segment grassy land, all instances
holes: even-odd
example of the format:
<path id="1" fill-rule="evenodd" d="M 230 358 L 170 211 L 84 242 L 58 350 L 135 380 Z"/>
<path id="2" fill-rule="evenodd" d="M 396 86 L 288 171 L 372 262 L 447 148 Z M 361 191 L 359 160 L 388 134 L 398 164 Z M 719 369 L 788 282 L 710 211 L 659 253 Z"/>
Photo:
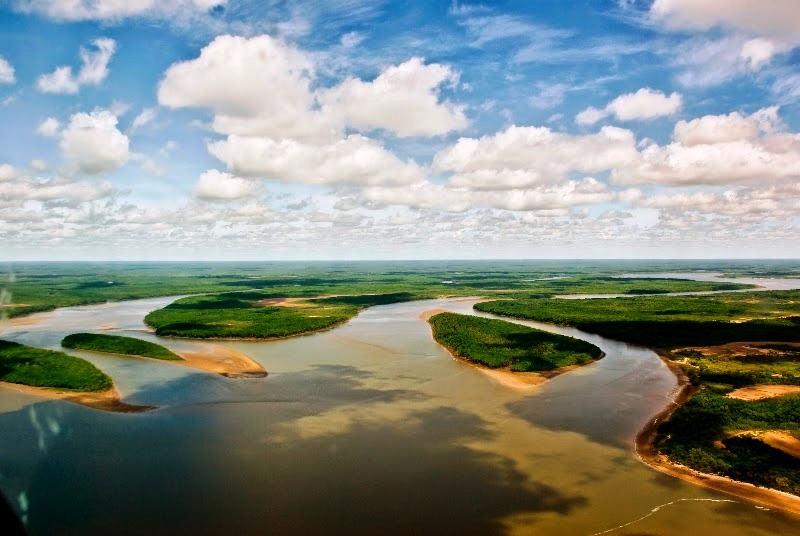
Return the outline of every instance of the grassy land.
<path id="1" fill-rule="evenodd" d="M 7 341 L 0 340 L 0 380 L 8 382 L 40 387 L 48 387 L 87 392 L 103 391 L 112 387 L 112 379 L 86 360 L 59 352 L 35 348 Z"/>
<path id="2" fill-rule="evenodd" d="M 435 340 L 450 350 L 453 354 L 491 368 L 510 367 L 512 371 L 529 372 L 547 371 L 567 366 L 587 363 L 600 357 L 602 353 L 598 347 L 583 341 L 499 320 L 488 319 L 453 313 L 441 313 L 429 318 Z"/>
<path id="3" fill-rule="evenodd" d="M 476 304 L 477 310 L 513 317 L 575 326 L 583 330 L 627 342 L 661 348 L 716 345 L 737 341 L 776 341 L 793 342 L 800 341 L 800 291 L 774 291 L 770 292 L 736 293 L 698 296 L 656 296 L 606 299 L 570 300 L 535 298 L 487 302 Z"/>
<path id="4" fill-rule="evenodd" d="M 567 262 L 529 261 L 500 261 L 486 262 L 464 261 L 406 262 L 310 263 L 35 263 L 0 264 L 0 316 L 16 316 L 60 307 L 171 295 L 217 293 L 251 290 L 258 290 L 278 295 L 305 297 L 335 294 L 352 294 L 418 292 L 422 289 L 428 294 L 462 296 L 501 293 L 552 295 L 566 293 L 639 293 L 711 290 L 729 288 L 730 284 L 646 279 L 614 279 L 611 275 L 634 271 L 651 272 L 698 268 L 692 264 L 671 262 L 571 261 Z M 735 264 L 722 264 L 719 269 L 732 270 L 740 267 Z"/>
<path id="5" fill-rule="evenodd" d="M 156 335 L 196 338 L 257 338 L 261 339 L 285 337 L 328 328 L 347 321 L 367 306 L 407 301 L 426 297 L 418 294 L 400 293 L 335 297 L 297 301 L 288 306 L 277 306 L 263 305 L 262 301 L 283 297 L 268 293 L 250 291 L 191 297 L 179 300 L 162 309 L 152 312 L 145 317 L 145 322 L 156 329 Z"/>
<path id="6" fill-rule="evenodd" d="M 116 354 L 147 357 L 164 360 L 181 360 L 181 357 L 161 345 L 135 338 L 102 334 L 79 333 L 66 336 L 61 343 L 63 347 L 68 348 Z"/>

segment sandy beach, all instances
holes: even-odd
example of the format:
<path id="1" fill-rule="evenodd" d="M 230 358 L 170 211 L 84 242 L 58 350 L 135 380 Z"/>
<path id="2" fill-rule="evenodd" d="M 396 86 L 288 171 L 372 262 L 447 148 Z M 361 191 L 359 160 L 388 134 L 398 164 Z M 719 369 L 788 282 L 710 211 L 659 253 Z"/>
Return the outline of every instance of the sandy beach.
<path id="1" fill-rule="evenodd" d="M 204 344 L 202 351 L 197 350 L 175 351 L 184 361 L 165 361 L 169 363 L 189 367 L 230 377 L 243 376 L 267 376 L 267 371 L 258 363 L 245 354 L 221 345 L 213 344 Z"/>
<path id="2" fill-rule="evenodd" d="M 115 387 L 101 392 L 80 392 L 68 391 L 51 388 L 35 387 L 0 381 L 0 389 L 12 390 L 45 398 L 69 402 L 105 411 L 125 413 L 139 413 L 158 409 L 154 406 L 131 405 L 121 401 L 119 394 Z"/>
<path id="3" fill-rule="evenodd" d="M 758 385 L 737 389 L 727 394 L 727 397 L 740 400 L 751 401 L 767 399 L 800 392 L 800 386 L 792 385 L 766 384 L 768 385 Z"/>
<path id="4" fill-rule="evenodd" d="M 697 485 L 712 489 L 753 502 L 765 507 L 782 510 L 800 516 L 800 497 L 776 490 L 757 486 L 720 476 L 702 473 L 685 466 L 671 462 L 665 455 L 660 454 L 654 446 L 654 442 L 659 424 L 669 419 L 673 412 L 683 405 L 697 389 L 690 382 L 680 365 L 661 355 L 662 359 L 678 378 L 679 390 L 667 408 L 650 420 L 647 424 L 637 435 L 635 441 L 635 452 L 642 462 L 663 473 Z"/>

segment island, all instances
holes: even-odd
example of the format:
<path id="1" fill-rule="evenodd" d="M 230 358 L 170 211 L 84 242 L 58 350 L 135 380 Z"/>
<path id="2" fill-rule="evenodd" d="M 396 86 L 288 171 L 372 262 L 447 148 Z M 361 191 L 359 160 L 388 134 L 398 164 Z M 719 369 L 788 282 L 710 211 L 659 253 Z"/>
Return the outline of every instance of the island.
<path id="1" fill-rule="evenodd" d="M 428 317 L 434 339 L 448 350 L 453 356 L 490 369 L 500 369 L 514 373 L 532 374 L 539 380 L 530 383 L 537 384 L 560 373 L 603 357 L 603 352 L 597 346 L 575 338 L 560 335 L 505 321 L 447 312 L 441 312 Z"/>
<path id="2" fill-rule="evenodd" d="M 61 342 L 61 345 L 66 348 L 113 354 L 143 357 L 173 361 L 183 360 L 180 356 L 165 347 L 148 341 L 130 337 L 103 334 L 77 333 L 66 336 Z"/>

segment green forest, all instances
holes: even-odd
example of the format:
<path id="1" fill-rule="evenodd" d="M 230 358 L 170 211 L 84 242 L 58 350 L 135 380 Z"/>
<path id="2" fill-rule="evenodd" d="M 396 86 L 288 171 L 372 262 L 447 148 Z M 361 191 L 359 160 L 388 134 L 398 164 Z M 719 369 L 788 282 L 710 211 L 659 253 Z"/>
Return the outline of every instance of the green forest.
<path id="1" fill-rule="evenodd" d="M 446 312 L 435 315 L 429 319 L 433 332 L 434 339 L 457 356 L 491 368 L 508 367 L 513 371 L 522 372 L 542 372 L 573 365 L 585 364 L 600 357 L 602 353 L 598 347 L 580 340 L 504 321 Z"/>

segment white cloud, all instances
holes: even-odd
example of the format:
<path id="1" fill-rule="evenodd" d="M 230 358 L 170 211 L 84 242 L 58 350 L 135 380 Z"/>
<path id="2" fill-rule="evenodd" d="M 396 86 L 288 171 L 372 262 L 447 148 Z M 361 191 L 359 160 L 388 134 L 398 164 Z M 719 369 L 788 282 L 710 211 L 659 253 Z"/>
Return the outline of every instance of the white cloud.
<path id="1" fill-rule="evenodd" d="M 13 66 L 4 58 L 0 55 L 0 84 L 12 84 L 16 82 L 15 75 L 15 70 Z"/>
<path id="2" fill-rule="evenodd" d="M 528 99 L 532 107 L 539 109 L 546 109 L 553 108 L 563 103 L 565 93 L 571 88 L 567 84 L 559 83 L 553 84 L 538 84 L 538 94 Z"/>
<path id="3" fill-rule="evenodd" d="M 450 180 L 453 185 L 482 189 L 499 189 L 516 188 L 564 181 L 572 172 L 593 173 L 628 165 L 638 158 L 633 132 L 615 127 L 604 127 L 596 134 L 576 136 L 555 132 L 547 127 L 522 127 L 512 126 L 505 131 L 478 139 L 472 138 L 462 138 L 454 145 L 435 155 L 433 166 L 436 171 L 450 171 L 456 173 Z"/>
<path id="4" fill-rule="evenodd" d="M 749 0 L 727 0 L 723 2 L 716 0 L 655 0 L 650 9 L 650 14 L 653 19 L 671 29 L 707 30 L 717 25 L 759 35 L 795 41 L 800 40 L 800 3 L 792 0 L 763 0 L 756 2 Z"/>
<path id="5" fill-rule="evenodd" d="M 17 10 L 26 13 L 37 13 L 59 21 L 99 20 L 104 21 L 113 21 L 136 16 L 167 17 L 181 14 L 187 11 L 201 13 L 206 12 L 214 7 L 227 4 L 227 0 L 112 0 L 15 0 L 14 5 Z"/>
<path id="6" fill-rule="evenodd" d="M 9 164 L 0 164 L 0 182 L 9 181 L 16 178 L 19 174 L 15 168 Z"/>
<path id="7" fill-rule="evenodd" d="M 612 115 L 621 121 L 644 120 L 651 120 L 661 117 L 677 114 L 682 107 L 683 100 L 681 95 L 674 92 L 668 96 L 661 92 L 646 88 L 642 88 L 634 93 L 623 94 L 613 100 L 602 110 L 591 107 L 576 115 L 576 123 L 583 125 L 591 125 L 604 118 Z"/>
<path id="8" fill-rule="evenodd" d="M 681 121 L 676 125 L 672 143 L 663 147 L 656 144 L 651 145 L 642 151 L 640 161 L 635 165 L 613 170 L 611 177 L 616 182 L 622 184 L 701 185 L 762 184 L 766 182 L 800 177 L 800 135 L 781 132 L 776 108 L 766 108 L 746 118 L 737 113 L 721 116 L 707 116 L 687 122 Z"/>
<path id="9" fill-rule="evenodd" d="M 167 170 L 152 159 L 147 159 L 143 161 L 140 167 L 142 171 L 150 175 L 155 176 L 164 176 Z"/>
<path id="10" fill-rule="evenodd" d="M 56 179 L 27 179 L 10 182 L 0 182 L 0 201 L 39 201 L 84 202 L 91 201 L 111 196 L 114 192 L 114 188 L 108 180 L 98 184 L 86 182 L 75 182 Z"/>
<path id="11" fill-rule="evenodd" d="M 239 177 L 212 169 L 206 171 L 200 175 L 193 191 L 193 195 L 199 199 L 232 201 L 254 196 L 260 191 L 259 185 L 252 180 Z"/>
<path id="12" fill-rule="evenodd" d="M 605 184 L 590 177 L 579 180 L 572 180 L 556 185 L 541 185 L 533 187 L 498 190 L 477 190 L 449 185 L 440 185 L 425 181 L 418 182 L 402 188 L 382 186 L 365 188 L 359 195 L 361 199 L 378 207 L 402 205 L 414 208 L 451 212 L 463 212 L 481 207 L 517 211 L 565 209 L 581 205 L 602 203 L 611 201 L 616 197 Z"/>
<path id="13" fill-rule="evenodd" d="M 457 83 L 458 75 L 449 66 L 438 64 L 425 65 L 420 58 L 413 58 L 400 65 L 387 67 L 375 80 L 368 82 L 351 78 L 332 88 L 311 91 L 315 65 L 308 54 L 282 41 L 263 35 L 251 38 L 220 36 L 203 48 L 198 58 L 173 65 L 167 70 L 158 90 L 159 103 L 171 107 L 208 107 L 215 112 L 212 128 L 219 133 L 266 137 L 277 140 L 287 138 L 318 143 L 329 143 L 340 137 L 345 125 L 364 130 L 383 128 L 401 136 L 442 134 L 463 128 L 468 124 L 462 107 L 439 98 L 442 85 Z"/>
<path id="14" fill-rule="evenodd" d="M 37 127 L 35 131 L 36 134 L 45 137 L 53 137 L 57 136 L 61 125 L 59 121 L 54 118 L 50 117 L 43 120 Z"/>
<path id="15" fill-rule="evenodd" d="M 40 159 L 32 159 L 30 163 L 30 166 L 32 170 L 37 171 L 43 171 L 47 169 L 48 165 L 44 160 Z"/>
<path id="16" fill-rule="evenodd" d="M 677 46 L 664 50 L 664 54 L 669 57 L 672 64 L 680 70 L 677 79 L 683 85 L 689 87 L 707 87 L 717 85 L 739 76 L 757 71 L 769 64 L 775 55 L 788 51 L 792 47 L 763 38 L 750 39 L 742 35 L 729 35 L 711 39 L 703 37 L 692 38 Z"/>
<path id="17" fill-rule="evenodd" d="M 132 134 L 141 128 L 151 123 L 155 120 L 156 116 L 156 110 L 153 108 L 146 108 L 141 111 L 141 113 L 134 118 L 128 130 L 128 132 Z"/>
<path id="18" fill-rule="evenodd" d="M 780 128 L 780 121 L 777 107 L 771 107 L 760 110 L 749 116 L 744 116 L 737 111 L 727 115 L 710 115 L 688 121 L 679 121 L 674 127 L 673 140 L 685 146 L 741 141 L 755 141 L 761 132 L 770 133 Z"/>
<path id="19" fill-rule="evenodd" d="M 592 125 L 608 116 L 608 113 L 604 109 L 600 109 L 590 106 L 576 115 L 575 122 L 580 125 Z"/>
<path id="20" fill-rule="evenodd" d="M 465 128 L 468 123 L 463 107 L 440 99 L 439 92 L 442 85 L 457 85 L 459 75 L 448 66 L 440 64 L 425 64 L 422 58 L 415 57 L 399 65 L 387 67 L 374 81 L 367 82 L 354 78 L 349 78 L 338 85 L 323 92 L 320 97 L 324 112 L 344 123 L 360 129 L 382 128 L 401 136 L 429 136 L 443 134 Z"/>
<path id="21" fill-rule="evenodd" d="M 757 38 L 746 41 L 743 45 L 740 53 L 741 57 L 745 60 L 751 70 L 755 71 L 759 69 L 770 62 L 773 56 L 778 52 L 779 48 L 774 41 L 763 38 Z"/>
<path id="22" fill-rule="evenodd" d="M 171 107 L 208 107 L 215 112 L 213 127 L 219 133 L 252 136 L 263 136 L 275 139 L 285 138 L 323 140 L 330 141 L 339 135 L 338 129 L 314 110 L 314 97 L 310 89 L 313 66 L 311 60 L 301 51 L 281 41 L 265 35 L 249 39 L 224 35 L 217 38 L 201 50 L 200 56 L 196 59 L 174 64 L 167 70 L 158 88 L 159 104 Z"/>
<path id="23" fill-rule="evenodd" d="M 316 145 L 288 139 L 276 140 L 259 137 L 246 137 L 231 135 L 227 139 L 209 144 L 209 152 L 222 161 L 237 175 L 258 176 L 289 182 L 312 184 L 409 184 L 423 177 L 423 170 L 413 162 L 404 162 L 381 146 L 377 141 L 360 135 L 351 135 L 341 140 L 324 145 Z"/>
<path id="24" fill-rule="evenodd" d="M 116 42 L 109 38 L 99 38 L 92 42 L 96 50 L 81 48 L 80 53 L 82 64 L 77 75 L 73 75 L 71 66 L 63 66 L 57 67 L 54 72 L 40 76 L 37 81 L 37 89 L 43 93 L 66 94 L 77 94 L 81 87 L 87 85 L 98 85 L 105 80 L 109 73 L 108 65 L 116 49 Z"/>
<path id="25" fill-rule="evenodd" d="M 60 148 L 63 156 L 75 165 L 78 171 L 87 174 L 100 174 L 112 171 L 124 165 L 130 158 L 128 138 L 117 129 L 117 118 L 107 110 L 98 108 L 90 113 L 78 113 L 71 116 L 69 124 L 61 131 Z"/>

